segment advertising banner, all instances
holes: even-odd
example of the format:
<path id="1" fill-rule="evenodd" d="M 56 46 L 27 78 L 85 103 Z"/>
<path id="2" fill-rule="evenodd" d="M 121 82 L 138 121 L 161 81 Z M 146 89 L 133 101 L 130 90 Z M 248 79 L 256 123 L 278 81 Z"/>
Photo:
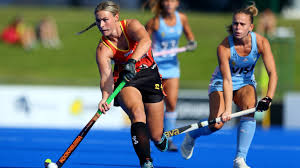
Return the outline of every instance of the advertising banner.
<path id="1" fill-rule="evenodd" d="M 101 99 L 101 92 L 99 88 L 95 87 L 73 87 L 39 86 L 6 86 L 2 85 L 0 88 L 0 127 L 25 127 L 58 128 L 83 128 L 96 112 L 98 107 L 98 104 Z M 128 126 L 128 120 L 126 115 L 121 108 L 112 106 L 106 115 L 102 115 L 95 124 L 94 128 L 116 129 Z"/>

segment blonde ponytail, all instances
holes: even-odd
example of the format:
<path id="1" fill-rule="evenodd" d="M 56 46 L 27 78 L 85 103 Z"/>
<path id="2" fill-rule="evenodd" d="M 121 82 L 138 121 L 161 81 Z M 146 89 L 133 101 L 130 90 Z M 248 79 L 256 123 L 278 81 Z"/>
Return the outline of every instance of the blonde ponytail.
<path id="1" fill-rule="evenodd" d="M 257 16 L 258 15 L 258 11 L 257 6 L 256 8 L 254 1 L 253 4 L 245 8 L 245 10 L 250 11 L 248 12 L 252 14 L 252 16 Z"/>
<path id="2" fill-rule="evenodd" d="M 251 24 L 253 24 L 253 19 L 254 21 L 253 17 L 258 15 L 258 10 L 255 4 L 255 2 L 252 2 L 252 5 L 250 5 L 245 8 L 240 9 L 235 12 L 234 11 L 234 15 L 238 14 L 239 13 L 243 13 L 249 15 L 251 20 Z"/>

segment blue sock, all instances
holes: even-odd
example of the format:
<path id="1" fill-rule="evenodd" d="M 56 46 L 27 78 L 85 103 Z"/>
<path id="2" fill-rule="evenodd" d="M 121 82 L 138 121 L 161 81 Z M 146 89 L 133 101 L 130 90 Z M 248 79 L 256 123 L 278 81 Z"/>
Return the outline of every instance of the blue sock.
<path id="1" fill-rule="evenodd" d="M 193 131 L 189 132 L 189 135 L 193 138 L 195 139 L 203 135 L 211 135 L 209 134 L 213 133 L 207 125 L 206 127 L 202 127 Z"/>
<path id="2" fill-rule="evenodd" d="M 236 157 L 241 157 L 245 159 L 246 161 L 246 157 L 255 132 L 256 126 L 256 120 L 252 117 L 241 117 L 237 135 L 237 146 Z"/>
<path id="3" fill-rule="evenodd" d="M 165 131 L 167 131 L 171 130 L 175 128 L 177 116 L 177 112 L 176 111 L 172 112 L 169 112 L 165 111 L 164 123 L 164 127 Z M 167 139 L 172 139 L 171 137 Z"/>

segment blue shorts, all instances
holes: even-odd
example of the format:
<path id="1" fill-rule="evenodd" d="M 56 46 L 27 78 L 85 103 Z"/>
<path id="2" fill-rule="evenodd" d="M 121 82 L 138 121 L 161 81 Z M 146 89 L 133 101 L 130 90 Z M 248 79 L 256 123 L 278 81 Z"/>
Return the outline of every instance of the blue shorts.
<path id="1" fill-rule="evenodd" d="M 218 91 L 223 91 L 223 80 L 221 79 L 211 79 L 209 86 L 208 93 L 208 95 L 213 92 Z M 256 86 L 257 84 L 255 80 L 242 80 L 238 81 L 232 81 L 233 89 L 233 91 L 239 90 L 241 88 L 247 85 L 252 85 L 256 90 Z"/>
<path id="2" fill-rule="evenodd" d="M 179 63 L 176 56 L 172 57 L 154 57 L 155 61 L 156 62 L 158 66 L 159 72 L 162 76 L 162 79 L 177 78 L 181 77 L 180 76 L 180 70 Z"/>

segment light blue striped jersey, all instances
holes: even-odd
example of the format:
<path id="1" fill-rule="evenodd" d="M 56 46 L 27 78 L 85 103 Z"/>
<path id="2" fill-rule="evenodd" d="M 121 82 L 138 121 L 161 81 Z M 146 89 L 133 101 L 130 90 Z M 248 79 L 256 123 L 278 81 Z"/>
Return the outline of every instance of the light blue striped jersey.
<path id="1" fill-rule="evenodd" d="M 235 48 L 232 35 L 229 36 L 228 39 L 230 47 L 230 51 L 231 53 L 229 62 L 230 66 L 231 74 L 232 78 L 233 90 L 237 90 L 247 84 L 251 84 L 255 86 L 256 88 L 256 84 L 254 74 L 254 68 L 260 56 L 258 52 L 257 44 L 256 39 L 256 34 L 253 32 L 251 32 L 251 52 L 246 56 L 239 56 Z M 212 87 L 222 87 L 223 81 L 222 75 L 218 65 L 214 73 L 213 73 L 210 84 L 211 93 L 212 91 L 216 90 L 218 91 L 223 91 L 223 88 L 220 90 L 221 88 L 216 89 L 218 88 L 213 89 Z"/>
<path id="2" fill-rule="evenodd" d="M 152 34 L 152 48 L 154 52 L 159 52 L 164 50 L 168 50 L 179 47 L 178 46 L 179 40 L 182 34 L 183 28 L 179 14 L 179 12 L 175 11 L 176 21 L 176 25 L 172 26 L 168 26 L 164 21 L 164 20 L 160 15 L 159 18 L 159 29 Z M 168 78 L 179 77 L 179 65 L 176 53 L 173 54 L 165 55 L 161 57 L 154 57 L 155 61 L 157 64 L 159 68 L 160 73 L 161 73 L 163 78 Z"/>

